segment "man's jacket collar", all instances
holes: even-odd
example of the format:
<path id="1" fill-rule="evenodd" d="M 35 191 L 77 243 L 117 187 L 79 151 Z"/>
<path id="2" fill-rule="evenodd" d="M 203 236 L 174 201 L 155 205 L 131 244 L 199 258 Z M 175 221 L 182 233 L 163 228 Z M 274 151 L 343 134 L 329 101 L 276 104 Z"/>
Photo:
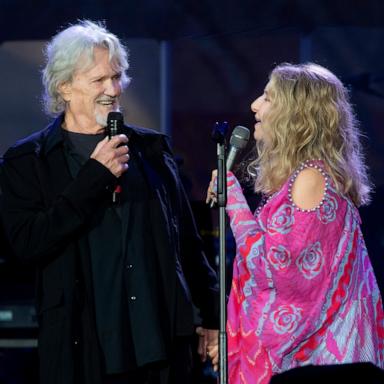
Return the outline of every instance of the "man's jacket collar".
<path id="1" fill-rule="evenodd" d="M 4 158 L 17 157 L 24 154 L 34 152 L 38 155 L 46 155 L 56 147 L 61 145 L 63 143 L 62 124 L 64 118 L 64 114 L 61 114 L 50 124 L 46 128 L 20 140 L 4 154 Z M 161 142 L 164 135 L 156 131 L 150 130 L 145 128 L 141 128 L 133 126 L 124 125 L 124 133 L 131 137 L 132 140 L 137 140 L 141 141 L 145 136 L 145 141 L 146 145 L 155 145 L 155 148 Z"/>

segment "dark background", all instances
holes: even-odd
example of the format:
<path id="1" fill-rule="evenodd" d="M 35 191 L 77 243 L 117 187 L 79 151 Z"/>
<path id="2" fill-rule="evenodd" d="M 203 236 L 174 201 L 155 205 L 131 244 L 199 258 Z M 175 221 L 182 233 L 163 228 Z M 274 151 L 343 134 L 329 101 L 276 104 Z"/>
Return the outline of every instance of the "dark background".
<path id="1" fill-rule="evenodd" d="M 214 121 L 228 121 L 232 129 L 237 124 L 253 127 L 254 116 L 250 111 L 250 104 L 263 90 L 268 74 L 276 64 L 283 62 L 315 62 L 325 66 L 339 76 L 349 88 L 356 113 L 361 125 L 366 156 L 375 190 L 372 205 L 361 209 L 363 229 L 380 288 L 384 294 L 384 230 L 383 226 L 384 150 L 384 0 L 327 1 L 323 0 L 215 1 L 211 0 L 177 1 L 134 0 L 128 1 L 87 0 L 43 1 L 0 0 L 0 67 L 2 90 L 0 94 L 0 155 L 16 140 L 43 127 L 50 120 L 43 114 L 40 102 L 41 89 L 39 72 L 44 64 L 42 50 L 47 40 L 63 27 L 80 19 L 105 20 L 108 29 L 123 39 L 130 51 L 132 85 L 128 88 L 123 104 L 126 121 L 164 131 L 172 137 L 174 151 L 179 158 L 186 185 L 212 260 L 217 256 L 211 242 L 217 240 L 217 226 L 215 215 L 205 209 L 203 201 L 211 169 L 215 168 L 216 145 L 209 138 Z M 8 261 L 0 264 L 1 304 L 12 302 L 11 298 L 25 294 L 28 273 L 16 273 Z M 6 259 L 8 252 L 0 234 L 0 261 Z M 0 351 L 0 363 L 4 360 Z"/>
<path id="2" fill-rule="evenodd" d="M 175 150 L 185 161 L 185 168 L 193 183 L 192 198 L 199 201 L 204 193 L 208 170 L 214 165 L 215 148 L 209 137 L 213 123 L 217 120 L 228 120 L 231 126 L 238 124 L 253 126 L 253 117 L 248 106 L 264 87 L 268 74 L 276 64 L 284 61 L 295 62 L 315 61 L 334 71 L 352 90 L 352 100 L 366 136 L 367 156 L 375 184 L 379 187 L 383 184 L 383 135 L 380 130 L 383 119 L 384 75 L 383 51 L 384 45 L 384 1 L 378 0 L 330 1 L 326 0 L 216 1 L 211 0 L 177 1 L 134 0 L 126 1 L 87 0 L 43 1 L 0 0 L 0 45 L 3 49 L 1 68 L 6 70 L 2 76 L 0 124 L 8 127 L 23 116 L 23 124 L 1 132 L 0 154 L 18 138 L 39 128 L 47 119 L 41 111 L 39 100 L 41 90 L 39 74 L 43 61 L 42 49 L 46 40 L 63 27 L 80 19 L 104 20 L 110 30 L 123 39 L 130 50 L 132 85 L 126 92 L 129 97 L 136 92 L 145 94 L 146 115 L 152 114 L 153 118 L 129 117 L 142 107 L 137 103 L 128 107 L 126 119 L 166 131 L 173 137 Z M 161 120 L 163 98 L 165 89 L 167 121 Z M 141 82 L 146 82 L 146 89 L 138 90 Z M 24 44 L 33 43 L 26 51 Z M 34 97 L 26 97 L 32 89 Z M 161 83 L 166 76 L 166 84 Z"/>

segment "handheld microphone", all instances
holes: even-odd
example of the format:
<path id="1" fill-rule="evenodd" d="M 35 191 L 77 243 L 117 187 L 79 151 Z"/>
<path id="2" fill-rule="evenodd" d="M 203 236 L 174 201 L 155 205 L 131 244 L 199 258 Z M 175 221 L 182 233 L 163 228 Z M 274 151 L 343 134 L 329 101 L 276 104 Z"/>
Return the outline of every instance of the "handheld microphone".
<path id="1" fill-rule="evenodd" d="M 226 167 L 227 171 L 231 170 L 235 162 L 237 156 L 241 151 L 241 150 L 245 148 L 248 142 L 250 136 L 250 132 L 248 128 L 241 126 L 236 126 L 233 131 L 230 140 L 230 148 L 227 157 L 226 163 Z M 213 208 L 216 202 L 211 201 L 210 207 Z"/>
<path id="2" fill-rule="evenodd" d="M 241 150 L 245 148 L 248 142 L 250 136 L 250 132 L 248 128 L 241 126 L 236 126 L 233 131 L 230 140 L 230 149 L 227 156 L 226 165 L 227 171 L 231 170 L 235 162 L 237 156 L 241 151 Z"/>
<path id="3" fill-rule="evenodd" d="M 114 112 L 109 112 L 107 119 L 107 123 L 106 132 L 108 136 L 109 139 L 121 133 L 124 122 L 123 121 L 123 116 L 121 112 L 117 112 L 113 111 Z"/>
<path id="4" fill-rule="evenodd" d="M 113 111 L 108 113 L 107 122 L 106 133 L 109 139 L 121 133 L 124 122 L 123 120 L 123 116 L 121 112 L 120 112 Z M 112 194 L 112 203 L 116 204 L 119 202 L 120 198 L 120 194 L 122 190 L 121 185 L 118 183 L 115 188 Z"/>

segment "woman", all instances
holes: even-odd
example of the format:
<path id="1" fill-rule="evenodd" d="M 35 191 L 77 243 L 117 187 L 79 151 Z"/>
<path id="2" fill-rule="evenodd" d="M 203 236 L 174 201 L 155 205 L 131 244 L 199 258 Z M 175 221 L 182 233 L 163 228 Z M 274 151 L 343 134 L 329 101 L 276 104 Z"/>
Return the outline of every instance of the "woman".
<path id="1" fill-rule="evenodd" d="M 337 77 L 323 67 L 313 64 L 296 65 L 282 64 L 273 69 L 264 93 L 250 105 L 256 120 L 254 135 L 257 143 L 258 157 L 247 168 L 255 178 L 255 191 L 264 194 L 264 200 L 254 215 L 250 211 L 238 182 L 233 174 L 228 173 L 228 197 L 227 210 L 237 246 L 237 253 L 234 265 L 232 287 L 228 304 L 228 375 L 230 383 L 268 383 L 272 375 L 296 367 L 310 364 L 319 365 L 358 362 L 371 362 L 380 367 L 384 368 L 384 318 L 381 298 L 363 239 L 357 207 L 369 202 L 370 187 L 362 156 L 358 130 L 348 99 L 347 91 Z M 215 198 L 214 188 L 215 173 L 208 192 L 207 201 Z M 208 351 L 217 367 L 217 346 L 211 346 Z"/>

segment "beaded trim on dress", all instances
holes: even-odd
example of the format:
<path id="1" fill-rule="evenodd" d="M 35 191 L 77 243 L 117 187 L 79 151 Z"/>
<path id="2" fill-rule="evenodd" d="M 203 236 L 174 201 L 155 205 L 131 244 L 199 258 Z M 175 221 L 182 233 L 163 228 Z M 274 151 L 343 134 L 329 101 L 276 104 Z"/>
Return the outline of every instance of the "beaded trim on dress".
<path id="1" fill-rule="evenodd" d="M 312 212 L 318 210 L 323 204 L 326 199 L 328 194 L 328 190 L 330 183 L 330 179 L 327 173 L 324 171 L 323 162 L 320 158 L 317 160 L 308 160 L 300 165 L 299 167 L 293 174 L 290 178 L 288 186 L 288 196 L 289 200 L 293 207 L 302 212 Z M 313 168 L 319 171 L 323 176 L 325 180 L 325 186 L 323 195 L 322 199 L 316 207 L 309 209 L 303 209 L 297 206 L 293 201 L 292 194 L 292 190 L 293 184 L 300 172 L 307 168 Z"/>
<path id="2" fill-rule="evenodd" d="M 308 160 L 302 163 L 293 173 L 289 178 L 288 187 L 288 198 L 292 206 L 296 209 L 302 212 L 312 212 L 316 211 L 321 208 L 328 195 L 328 189 L 330 185 L 330 179 L 329 175 L 325 172 L 324 167 L 324 163 L 320 158 L 315 160 Z M 303 209 L 297 206 L 294 202 L 292 196 L 292 189 L 294 182 L 300 173 L 302 171 L 307 168 L 313 168 L 319 171 L 323 176 L 325 180 L 325 184 L 324 191 L 322 199 L 316 207 L 309 209 Z M 268 196 L 264 196 L 255 212 L 255 216 L 259 214 L 264 206 L 276 195 L 279 191 Z"/>

